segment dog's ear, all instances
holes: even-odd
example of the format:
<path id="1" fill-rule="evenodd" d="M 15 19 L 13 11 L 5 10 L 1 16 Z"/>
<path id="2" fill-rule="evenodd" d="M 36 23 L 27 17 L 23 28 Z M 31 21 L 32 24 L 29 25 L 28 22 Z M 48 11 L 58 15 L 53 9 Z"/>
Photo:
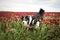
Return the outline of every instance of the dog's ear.
<path id="1" fill-rule="evenodd" d="M 29 20 L 29 16 L 26 16 L 27 20 Z"/>

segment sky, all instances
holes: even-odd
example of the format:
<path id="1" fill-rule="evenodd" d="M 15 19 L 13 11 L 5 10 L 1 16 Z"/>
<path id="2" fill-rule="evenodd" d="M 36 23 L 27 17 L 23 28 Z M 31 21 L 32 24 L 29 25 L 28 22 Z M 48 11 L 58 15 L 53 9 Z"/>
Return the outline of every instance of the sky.
<path id="1" fill-rule="evenodd" d="M 8 11 L 21 12 L 38 12 L 40 9 L 41 8 L 45 10 L 47 12 L 60 12 L 60 0 L 0 0 L 0 11 Z"/>

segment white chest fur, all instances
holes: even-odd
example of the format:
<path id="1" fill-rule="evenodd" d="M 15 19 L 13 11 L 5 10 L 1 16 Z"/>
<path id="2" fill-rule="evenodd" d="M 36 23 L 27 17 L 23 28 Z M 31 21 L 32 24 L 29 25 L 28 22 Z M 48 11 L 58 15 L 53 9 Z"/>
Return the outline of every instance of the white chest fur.
<path id="1" fill-rule="evenodd" d="M 39 26 L 40 22 L 38 20 L 35 26 L 35 29 L 39 29 Z"/>
<path id="2" fill-rule="evenodd" d="M 29 16 L 29 24 L 30 24 L 32 20 L 32 16 Z"/>

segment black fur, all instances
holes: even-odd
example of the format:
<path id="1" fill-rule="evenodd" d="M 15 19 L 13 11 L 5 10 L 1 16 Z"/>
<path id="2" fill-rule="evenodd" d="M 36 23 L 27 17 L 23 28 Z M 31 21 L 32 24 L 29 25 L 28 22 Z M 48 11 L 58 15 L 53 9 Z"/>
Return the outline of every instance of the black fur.
<path id="1" fill-rule="evenodd" d="M 38 20 L 39 22 L 39 19 L 43 20 L 43 16 L 45 12 L 42 8 L 41 8 L 37 14 L 32 16 L 32 19 L 30 25 L 29 22 L 29 16 L 24 16 L 23 15 L 21 19 L 27 21 L 28 21 L 27 25 L 28 23 L 31 27 L 31 25 L 35 25 Z M 34 19 L 34 24 L 32 24 L 32 22 Z M 25 17 L 25 19 L 23 18 Z"/>
<path id="2" fill-rule="evenodd" d="M 29 18 L 28 16 L 22 16 L 21 18 L 22 22 L 24 20 L 26 21 L 30 19 Z M 26 19 L 24 19 L 24 18 L 25 18 Z"/>
<path id="3" fill-rule="evenodd" d="M 39 19 L 43 20 L 43 16 L 45 12 L 42 8 L 41 8 L 37 14 L 33 16 L 35 17 L 34 18 L 39 20 Z"/>

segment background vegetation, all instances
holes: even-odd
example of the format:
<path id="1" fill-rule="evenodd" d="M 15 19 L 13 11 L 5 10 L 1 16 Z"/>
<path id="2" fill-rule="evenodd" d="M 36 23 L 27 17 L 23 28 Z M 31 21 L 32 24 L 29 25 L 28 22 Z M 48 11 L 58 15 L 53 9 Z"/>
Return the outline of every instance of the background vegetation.
<path id="1" fill-rule="evenodd" d="M 58 16 L 54 14 L 50 14 L 50 16 L 45 17 L 44 15 L 44 21 L 43 19 L 40 23 L 40 29 L 35 30 L 31 30 L 27 31 L 25 26 L 23 25 L 21 20 L 18 16 L 14 15 L 11 16 L 11 18 L 4 17 L 0 17 L 1 20 L 0 25 L 0 40 L 60 40 L 60 16 Z"/>

